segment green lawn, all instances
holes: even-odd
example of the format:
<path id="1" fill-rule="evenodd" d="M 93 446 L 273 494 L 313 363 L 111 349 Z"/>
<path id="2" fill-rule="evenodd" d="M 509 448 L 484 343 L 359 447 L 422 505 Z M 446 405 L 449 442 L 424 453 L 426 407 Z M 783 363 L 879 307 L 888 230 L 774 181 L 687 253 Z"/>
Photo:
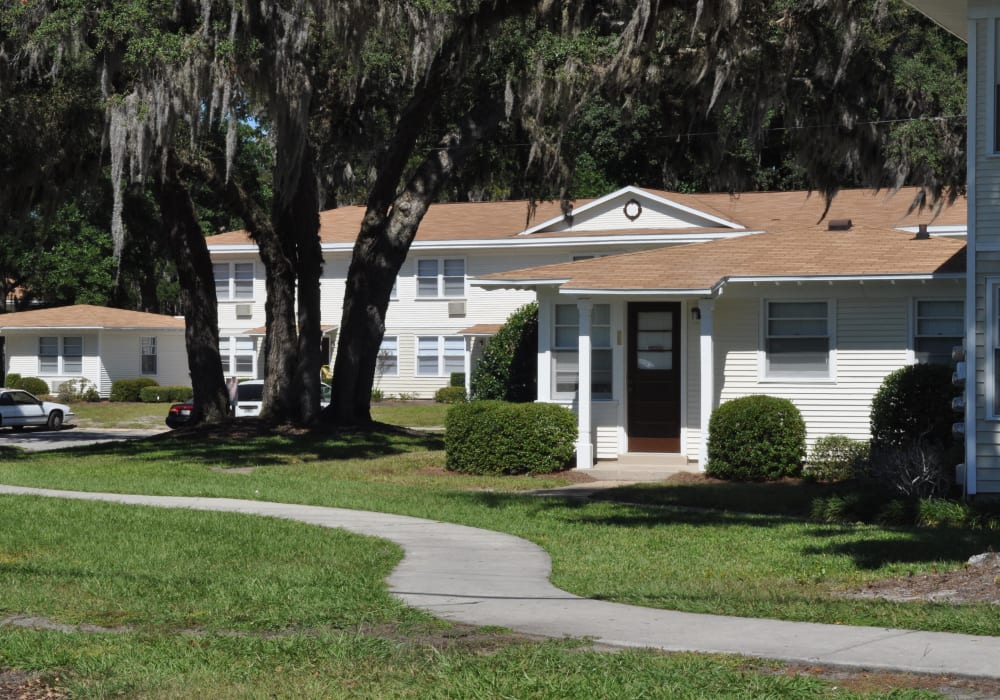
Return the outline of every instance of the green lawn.
<path id="1" fill-rule="evenodd" d="M 126 629 L 103 634 L 61 633 L 0 627 L 0 666 L 60 670 L 79 693 L 165 696 L 196 694 L 227 697 L 430 697 L 644 697 L 707 697 L 842 697 L 823 682 L 764 673 L 740 661 L 640 653 L 605 655 L 585 652 L 566 644 L 528 642 L 488 631 L 470 634 L 395 605 L 380 583 L 400 555 L 395 547 L 356 536 L 246 516 L 180 512 L 10 497 L 0 500 L 0 615 L 30 614 L 68 623 L 82 622 Z M 781 516 L 575 502 L 521 495 L 517 491 L 565 483 L 566 477 L 479 478 L 445 473 L 439 438 L 395 435 L 287 436 L 220 443 L 171 432 L 148 441 L 29 455 L 7 450 L 0 457 L 0 483 L 155 494 L 222 496 L 329 505 L 402 513 L 506 531 L 540 543 L 553 557 L 553 583 L 584 596 L 683 610 L 1000 635 L 1000 621 L 990 607 L 842 600 L 835 592 L 880 577 L 957 566 L 970 555 L 996 545 L 997 533 L 816 525 Z"/>

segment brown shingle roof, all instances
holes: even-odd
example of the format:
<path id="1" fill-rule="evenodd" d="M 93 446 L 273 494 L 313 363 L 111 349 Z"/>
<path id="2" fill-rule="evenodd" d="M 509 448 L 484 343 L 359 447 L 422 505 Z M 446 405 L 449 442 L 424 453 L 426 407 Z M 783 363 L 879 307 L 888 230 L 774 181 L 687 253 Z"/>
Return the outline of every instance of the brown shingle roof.
<path id="1" fill-rule="evenodd" d="M 424 242 L 513 238 L 525 230 L 561 216 L 562 212 L 559 202 L 539 202 L 530 219 L 528 201 L 441 203 L 431 205 L 420 226 L 417 239 Z M 825 203 L 823 196 L 800 191 L 730 194 L 683 194 L 654 190 L 644 190 L 651 195 L 743 225 L 748 230 L 775 230 L 815 226 L 823 214 Z M 914 188 L 904 188 L 894 193 L 876 193 L 870 190 L 843 190 L 834 199 L 826 219 L 849 218 L 869 226 L 887 229 L 929 223 L 937 225 L 965 225 L 966 209 L 962 200 L 939 211 L 907 212 L 918 191 Z M 365 207 L 349 206 L 320 213 L 320 236 L 323 244 L 352 244 L 359 232 Z M 633 229 L 600 232 L 590 231 L 552 232 L 542 231 L 531 234 L 530 238 L 560 237 L 569 235 L 676 234 L 725 230 L 717 227 L 712 229 L 657 230 Z M 209 237 L 209 246 L 248 244 L 250 240 L 244 231 L 236 231 Z M 594 202 L 591 198 L 574 201 L 574 206 L 578 208 Z"/>
<path id="2" fill-rule="evenodd" d="M 524 269 L 484 276 L 482 280 L 559 283 L 565 289 L 621 290 L 706 290 L 732 278 L 809 278 L 930 275 L 965 272 L 965 241 L 946 238 L 916 239 L 913 234 L 868 227 L 854 227 L 848 231 L 827 231 L 818 226 L 805 230 L 759 234 L 734 239 L 661 248 L 648 251 Z"/>
<path id="3" fill-rule="evenodd" d="M 185 329 L 185 319 L 163 315 L 90 305 L 73 305 L 69 306 L 0 314 L 0 330 L 57 328 L 70 329 Z"/>

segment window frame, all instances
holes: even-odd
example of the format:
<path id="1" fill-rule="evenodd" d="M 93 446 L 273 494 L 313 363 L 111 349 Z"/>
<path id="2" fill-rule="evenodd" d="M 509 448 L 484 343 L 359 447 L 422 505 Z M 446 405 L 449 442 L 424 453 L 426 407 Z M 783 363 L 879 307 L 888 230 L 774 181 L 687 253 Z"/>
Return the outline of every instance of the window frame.
<path id="1" fill-rule="evenodd" d="M 253 303 L 256 299 L 256 263 L 252 261 L 228 261 L 213 263 L 213 272 L 217 301 L 231 303 Z M 227 268 L 224 274 L 220 274 L 223 267 Z M 247 276 L 245 268 L 249 268 L 249 276 Z M 219 293 L 224 289 L 225 295 Z"/>
<path id="2" fill-rule="evenodd" d="M 1000 310 L 1000 277 L 986 277 L 984 281 L 986 293 L 986 314 L 984 326 L 984 339 L 986 355 L 985 367 L 986 379 L 984 388 L 986 408 L 985 420 L 996 421 L 1000 420 L 1000 406 L 996 405 L 1000 397 L 1000 389 L 996 385 L 1000 375 L 1000 319 L 996 318 Z M 975 348 L 966 348 L 967 358 L 975 352 Z M 975 381 L 975 377 L 967 377 L 966 382 Z"/>
<path id="3" fill-rule="evenodd" d="M 964 344 L 965 314 L 965 303 L 963 298 L 947 298 L 925 297 L 914 299 L 912 308 L 913 316 L 912 343 L 913 359 L 915 363 L 927 363 L 920 360 L 919 340 L 944 339 L 949 338 L 955 340 L 950 345 L 946 362 L 941 364 L 954 364 L 951 360 L 951 347 Z M 949 320 L 958 322 L 959 335 L 950 335 L 921 333 L 921 320 Z M 952 303 L 960 305 L 960 313 L 956 316 L 937 316 L 921 315 L 921 304 Z"/>
<path id="4" fill-rule="evenodd" d="M 552 307 L 552 333 L 550 347 L 550 390 L 552 399 L 571 400 L 577 397 L 578 391 L 578 383 L 571 392 L 560 390 L 559 376 L 561 371 L 565 373 L 574 368 L 574 375 L 579 376 L 579 358 L 578 354 L 579 326 L 578 306 L 574 303 L 554 303 Z M 614 401 L 614 344 L 612 340 L 613 318 L 611 304 L 605 303 L 594 303 L 591 309 L 591 401 Z M 595 390 L 595 369 L 599 364 L 597 357 L 605 357 L 608 369 L 600 371 L 607 376 L 607 383 L 610 388 L 607 392 Z M 576 312 L 576 323 L 559 322 L 559 307 L 573 308 Z M 559 344 L 559 328 L 577 330 L 572 335 L 574 342 L 570 344 Z M 607 312 L 607 323 L 595 322 L 599 307 Z M 606 329 L 607 334 L 606 344 L 598 341 L 598 329 Z"/>
<path id="5" fill-rule="evenodd" d="M 761 301 L 760 343 L 759 360 L 759 375 L 761 383 L 808 383 L 812 382 L 825 383 L 835 382 L 836 376 L 836 336 L 835 332 L 836 302 L 832 299 L 810 298 L 766 298 Z M 825 338 L 827 343 L 825 372 L 814 371 L 800 372 L 774 370 L 770 367 L 772 354 L 769 349 L 771 340 L 810 339 L 820 339 Z M 797 335 L 780 335 L 771 333 L 771 304 L 791 304 L 798 305 L 823 304 L 826 308 L 825 318 L 818 316 L 788 317 L 772 319 L 784 321 L 825 321 L 826 335 L 805 334 Z"/>
<path id="6" fill-rule="evenodd" d="M 465 364 L 465 337 L 460 335 L 415 335 L 414 377 L 447 377 L 454 372 L 464 372 Z M 421 352 L 421 340 L 430 341 L 433 338 L 435 342 L 435 354 L 437 369 L 437 373 L 421 372 L 421 360 L 433 356 L 428 352 Z M 454 347 L 457 343 L 461 348 L 461 352 L 455 352 Z M 453 358 L 451 368 L 448 362 L 449 357 Z M 456 364 L 454 358 L 458 358 L 460 365 Z M 452 346 L 449 354 L 449 340 Z"/>
<path id="7" fill-rule="evenodd" d="M 157 336 L 139 336 L 140 354 L 140 372 L 143 376 L 158 375 L 157 340 Z M 151 359 L 151 370 L 147 364 L 148 359 Z M 150 348 L 152 352 L 147 352 Z"/>
<path id="8" fill-rule="evenodd" d="M 53 376 L 82 375 L 84 370 L 85 344 L 85 339 L 83 335 L 69 335 L 65 336 L 38 336 L 38 376 Z M 67 352 L 69 343 L 66 341 L 75 341 L 71 344 L 78 347 L 79 352 Z M 47 345 L 54 345 L 54 350 L 44 347 Z"/>
<path id="9" fill-rule="evenodd" d="M 382 363 L 380 377 L 399 377 L 399 335 L 385 335 L 380 343 L 379 354 L 377 360 L 376 369 L 378 374 L 379 363 Z M 392 358 L 392 372 L 387 370 L 388 359 L 383 359 L 383 352 L 388 352 Z M 387 345 L 391 343 L 391 351 Z"/>
<path id="10" fill-rule="evenodd" d="M 257 378 L 257 358 L 258 348 L 256 338 L 252 336 L 229 335 L 231 336 L 219 336 L 219 352 L 224 376 L 235 376 L 241 378 Z M 250 346 L 250 352 L 248 356 L 245 351 L 247 342 Z M 247 358 L 249 358 L 250 368 L 246 369 Z"/>
<path id="11" fill-rule="evenodd" d="M 467 288 L 468 272 L 467 261 L 465 257 L 425 257 L 416 260 L 414 269 L 415 285 L 415 299 L 420 300 L 458 300 L 465 299 L 468 293 Z M 461 263 L 462 267 L 461 282 L 461 293 L 449 293 L 448 287 L 449 279 L 453 283 L 459 276 L 455 274 L 446 274 L 448 263 Z M 422 291 L 421 281 L 428 282 L 433 279 L 435 294 L 426 293 Z M 421 266 L 434 264 L 434 274 L 421 274 Z M 431 286 L 425 283 L 424 287 Z"/>

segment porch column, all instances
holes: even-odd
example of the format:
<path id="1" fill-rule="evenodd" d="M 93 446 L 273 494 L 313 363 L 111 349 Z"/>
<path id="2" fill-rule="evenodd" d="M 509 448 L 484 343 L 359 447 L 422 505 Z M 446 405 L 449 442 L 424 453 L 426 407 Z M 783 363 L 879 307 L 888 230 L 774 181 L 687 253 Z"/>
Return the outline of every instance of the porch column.
<path id="1" fill-rule="evenodd" d="M 592 418 L 592 392 L 591 325 L 592 301 L 584 299 L 577 302 L 579 335 L 578 340 L 578 440 L 576 446 L 578 469 L 588 469 L 594 466 L 594 452 L 591 432 Z"/>
<path id="2" fill-rule="evenodd" d="M 464 370 L 464 385 L 466 398 L 471 397 L 471 381 L 472 355 L 476 340 L 475 336 L 470 335 L 465 337 Z"/>
<path id="3" fill-rule="evenodd" d="M 713 325 L 714 299 L 700 299 L 698 305 L 700 313 L 700 445 L 698 462 L 700 470 L 704 471 L 707 463 L 708 428 L 711 415 L 714 405 L 714 362 Z"/>

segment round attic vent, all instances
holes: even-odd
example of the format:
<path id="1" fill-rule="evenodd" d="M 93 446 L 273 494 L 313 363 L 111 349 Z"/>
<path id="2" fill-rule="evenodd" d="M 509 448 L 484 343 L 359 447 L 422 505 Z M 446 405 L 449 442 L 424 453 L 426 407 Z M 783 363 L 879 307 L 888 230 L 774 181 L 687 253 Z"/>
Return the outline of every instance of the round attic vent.
<path id="1" fill-rule="evenodd" d="M 640 202 L 633 198 L 624 203 L 623 211 L 624 215 L 631 221 L 635 221 L 642 213 L 642 207 Z"/>

